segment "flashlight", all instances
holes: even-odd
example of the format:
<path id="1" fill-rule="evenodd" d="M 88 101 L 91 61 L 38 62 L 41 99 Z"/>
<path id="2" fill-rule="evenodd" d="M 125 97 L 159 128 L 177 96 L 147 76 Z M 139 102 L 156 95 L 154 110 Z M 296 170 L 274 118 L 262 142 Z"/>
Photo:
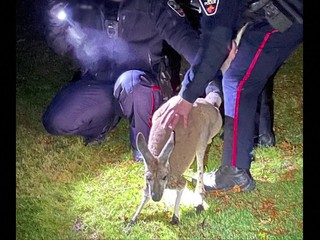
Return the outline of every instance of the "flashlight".
<path id="1" fill-rule="evenodd" d="M 59 11 L 58 12 L 56 16 L 60 21 L 66 21 L 71 27 L 75 27 L 74 23 L 69 19 L 67 14 L 65 10 L 65 8 L 67 5 L 64 8 Z"/>
<path id="2" fill-rule="evenodd" d="M 55 12 L 54 10 L 53 16 L 62 22 L 66 22 L 69 28 L 68 29 L 68 33 L 70 38 L 76 46 L 79 46 L 84 43 L 84 42 L 86 38 L 86 34 L 82 31 L 81 27 L 77 26 L 75 22 L 72 21 L 70 17 L 68 17 L 68 12 L 66 8 L 68 5 L 69 4 L 63 5 L 65 6 L 59 5 L 57 6 Z"/>
<path id="3" fill-rule="evenodd" d="M 62 21 L 66 20 L 67 19 L 67 15 L 65 11 L 64 10 L 60 10 L 57 14 L 57 18 Z"/>

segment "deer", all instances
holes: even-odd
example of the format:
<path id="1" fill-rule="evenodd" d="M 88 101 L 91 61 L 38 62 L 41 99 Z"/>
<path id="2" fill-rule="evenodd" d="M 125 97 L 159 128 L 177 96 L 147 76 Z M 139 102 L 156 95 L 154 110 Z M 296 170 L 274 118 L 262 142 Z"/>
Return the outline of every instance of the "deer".
<path id="1" fill-rule="evenodd" d="M 174 130 L 161 126 L 161 117 L 171 102 L 176 101 L 177 96 L 172 97 L 156 110 L 152 118 L 152 123 L 150 131 L 148 143 L 141 132 L 138 133 L 136 140 L 138 150 L 142 153 L 145 170 L 145 184 L 143 190 L 143 195 L 140 204 L 137 209 L 129 224 L 132 225 L 137 221 L 138 216 L 147 202 L 151 199 L 155 202 L 159 202 L 162 198 L 165 189 L 170 189 L 175 190 L 177 194 L 175 199 L 173 216 L 170 223 L 174 225 L 180 223 L 179 213 L 180 203 L 183 191 L 185 189 L 187 182 L 183 175 L 186 170 L 188 170 L 196 158 L 197 166 L 197 179 L 196 186 L 194 190 L 195 197 L 194 206 L 197 212 L 204 210 L 203 204 L 205 193 L 203 182 L 203 178 L 205 154 L 208 146 L 212 141 L 213 137 L 217 135 L 222 127 L 222 117 L 219 110 L 221 99 L 217 93 L 211 92 L 204 98 L 198 98 L 194 103 L 188 117 L 188 127 L 184 129 L 183 121 L 179 121 Z"/>

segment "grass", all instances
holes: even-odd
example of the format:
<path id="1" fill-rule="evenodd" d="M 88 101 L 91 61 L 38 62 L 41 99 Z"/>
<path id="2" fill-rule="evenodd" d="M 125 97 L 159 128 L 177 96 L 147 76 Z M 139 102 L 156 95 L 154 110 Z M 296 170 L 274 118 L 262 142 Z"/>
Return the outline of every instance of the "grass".
<path id="1" fill-rule="evenodd" d="M 54 54 L 41 39 L 26 40 L 17 41 L 16 118 L 16 240 L 46 239 L 166 239 L 303 239 L 303 142 L 302 115 L 303 45 L 299 47 L 286 62 L 276 76 L 274 93 L 275 101 L 275 129 L 277 140 L 277 147 L 265 148 L 257 148 L 255 152 L 255 161 L 252 165 L 252 173 L 257 182 L 256 190 L 250 193 L 220 194 L 207 193 L 206 198 L 209 208 L 200 214 L 196 214 L 192 207 L 185 205 L 181 206 L 181 223 L 174 227 L 170 223 L 173 208 L 166 208 L 164 201 L 157 203 L 150 201 L 139 216 L 137 224 L 133 227 L 127 227 L 127 223 L 133 215 L 140 201 L 144 180 L 144 166 L 133 162 L 129 140 L 128 121 L 122 120 L 117 128 L 112 131 L 102 146 L 83 147 L 81 137 L 61 137 L 51 136 L 46 133 L 41 122 L 42 113 L 54 94 L 70 79 L 74 67 L 71 62 Z M 217 136 L 212 143 L 208 154 L 207 171 L 220 165 L 222 142 Z M 193 168 L 187 173 L 192 174 Z"/>

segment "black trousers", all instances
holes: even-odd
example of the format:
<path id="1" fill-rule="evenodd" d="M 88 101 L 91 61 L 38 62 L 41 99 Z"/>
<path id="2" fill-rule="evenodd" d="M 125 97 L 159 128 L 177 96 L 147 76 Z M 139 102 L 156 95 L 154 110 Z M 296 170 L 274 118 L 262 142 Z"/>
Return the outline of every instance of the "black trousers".
<path id="1" fill-rule="evenodd" d="M 286 32 L 279 32 L 274 29 L 267 22 L 263 22 L 255 25 L 248 26 L 241 40 L 236 57 L 232 62 L 229 68 L 224 75 L 223 80 L 225 123 L 223 155 L 222 164 L 234 166 L 241 168 L 249 169 L 251 165 L 253 151 L 255 128 L 255 117 L 259 95 L 260 95 L 266 85 L 268 80 L 303 40 L 303 26 L 295 22 Z"/>
<path id="2" fill-rule="evenodd" d="M 141 131 L 147 140 L 148 139 L 151 125 L 151 120 L 153 112 L 161 105 L 162 99 L 160 89 L 157 85 L 153 76 L 142 71 L 136 70 L 130 70 L 121 74 L 114 84 L 107 81 L 96 80 L 91 74 L 86 74 L 78 80 L 70 82 L 58 92 L 49 105 L 43 115 L 43 124 L 45 128 L 50 134 L 57 135 L 72 135 L 81 136 L 87 139 L 95 139 L 102 133 L 111 131 L 117 124 L 120 118 L 125 118 L 129 120 L 130 126 L 130 139 L 132 147 L 136 150 L 136 134 Z"/>

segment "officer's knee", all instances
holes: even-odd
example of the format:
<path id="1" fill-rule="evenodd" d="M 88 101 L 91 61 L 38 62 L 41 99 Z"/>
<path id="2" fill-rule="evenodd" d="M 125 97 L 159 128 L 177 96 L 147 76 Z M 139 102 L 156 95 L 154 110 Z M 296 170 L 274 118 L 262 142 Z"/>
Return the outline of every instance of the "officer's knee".
<path id="1" fill-rule="evenodd" d="M 130 70 L 121 74 L 118 78 L 115 84 L 114 90 L 114 94 L 117 95 L 118 95 L 119 89 L 123 89 L 127 92 L 125 93 L 130 93 L 133 91 L 133 87 L 141 82 L 141 76 L 145 74 L 143 71 L 137 70 Z"/>
<path id="2" fill-rule="evenodd" d="M 67 132 L 65 124 L 66 123 L 65 119 L 58 115 L 50 112 L 45 112 L 42 118 L 42 123 L 45 129 L 49 134 L 56 135 L 62 135 L 66 133 Z"/>

